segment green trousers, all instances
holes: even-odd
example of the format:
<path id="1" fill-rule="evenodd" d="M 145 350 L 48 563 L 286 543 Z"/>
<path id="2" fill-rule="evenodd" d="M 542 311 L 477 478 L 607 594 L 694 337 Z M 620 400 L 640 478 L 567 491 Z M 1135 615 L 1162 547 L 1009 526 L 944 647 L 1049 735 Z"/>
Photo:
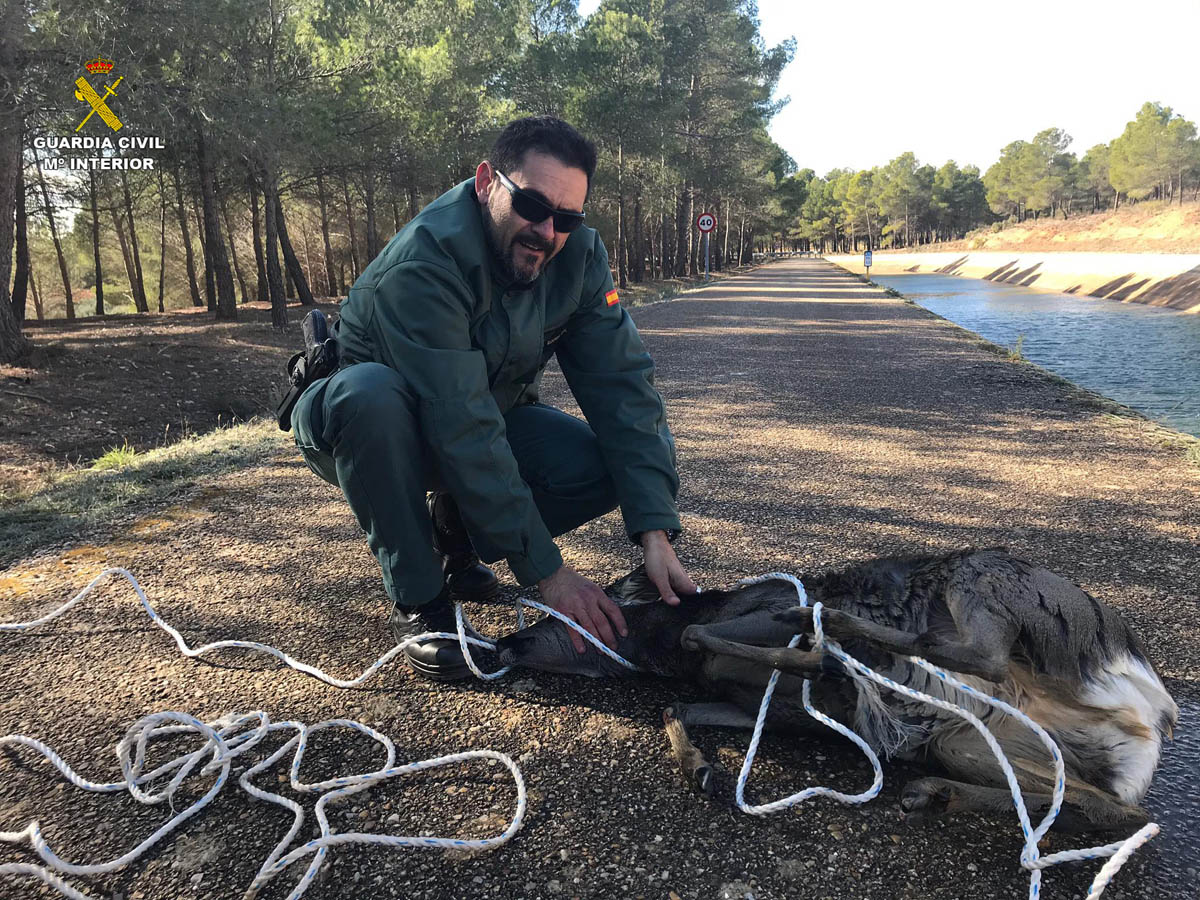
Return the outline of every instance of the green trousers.
<path id="1" fill-rule="evenodd" d="M 433 456 L 419 429 L 415 402 L 396 370 L 378 363 L 358 363 L 314 383 L 299 397 L 292 416 L 294 438 L 310 468 L 324 480 L 341 488 L 367 538 L 369 547 L 381 566 L 385 588 L 392 602 L 412 608 L 433 599 L 441 590 L 443 579 L 441 558 L 433 549 L 431 524 L 425 501 L 427 491 L 441 488 Z M 556 537 L 617 507 L 616 489 L 601 455 L 596 437 L 585 422 L 541 403 L 518 406 L 504 415 L 507 437 L 518 467 L 549 532 Z M 477 553 L 485 562 L 495 562 L 502 554 L 471 535 Z"/>

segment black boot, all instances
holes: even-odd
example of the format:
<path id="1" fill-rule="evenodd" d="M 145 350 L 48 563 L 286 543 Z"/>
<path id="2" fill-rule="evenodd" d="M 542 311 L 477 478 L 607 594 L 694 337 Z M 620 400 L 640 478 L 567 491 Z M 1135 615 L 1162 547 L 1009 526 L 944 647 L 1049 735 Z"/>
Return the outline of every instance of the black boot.
<path id="1" fill-rule="evenodd" d="M 427 501 L 432 523 L 434 549 L 442 556 L 445 584 L 453 598 L 460 601 L 484 601 L 496 595 L 500 584 L 492 570 L 481 563 L 473 548 L 457 506 L 450 494 L 443 492 L 433 492 L 428 496 Z"/>
<path id="2" fill-rule="evenodd" d="M 418 675 L 434 681 L 453 681 L 465 678 L 471 674 L 457 640 L 431 638 L 424 641 L 409 644 L 403 652 L 409 666 Z M 428 632 L 456 633 L 457 629 L 456 621 L 448 590 L 444 587 L 441 593 L 433 600 L 419 607 L 411 608 L 394 604 L 389 619 L 389 626 L 398 644 L 414 636 Z"/>

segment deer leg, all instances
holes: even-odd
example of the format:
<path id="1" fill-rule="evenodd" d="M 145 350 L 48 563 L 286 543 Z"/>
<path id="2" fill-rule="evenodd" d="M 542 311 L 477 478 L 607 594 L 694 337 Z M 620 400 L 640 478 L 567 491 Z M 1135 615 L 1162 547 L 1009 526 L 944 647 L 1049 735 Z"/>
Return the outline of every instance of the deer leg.
<path id="1" fill-rule="evenodd" d="M 908 821 L 923 822 L 951 813 L 974 812 L 1002 815 L 1015 812 L 1010 790 L 933 777 L 915 779 L 904 786 L 901 796 L 901 807 Z M 1137 807 L 1127 805 L 1098 791 L 1069 781 L 1062 806 L 1053 826 L 1056 831 L 1083 832 L 1142 826 L 1148 819 L 1146 813 Z M 1022 797 L 1032 818 L 1042 815 L 1052 804 L 1051 792 L 1023 792 Z"/>
<path id="2" fill-rule="evenodd" d="M 1015 635 L 1011 625 L 981 609 L 969 619 L 968 639 L 953 639 L 931 632 L 918 635 L 865 619 L 839 610 L 822 608 L 822 626 L 827 637 L 837 641 L 861 640 L 900 656 L 919 656 L 934 664 L 960 673 L 974 675 L 990 681 L 1003 681 L 1007 674 L 1009 653 Z M 813 608 L 797 606 L 775 615 L 777 620 L 798 631 L 812 632 Z M 962 631 L 963 625 L 956 621 L 956 626 Z"/>
<path id="3" fill-rule="evenodd" d="M 785 646 L 796 632 L 790 631 L 776 620 L 774 610 L 762 609 L 732 618 L 694 627 L 701 629 L 708 635 L 736 643 L 778 647 Z"/>
<path id="4" fill-rule="evenodd" d="M 687 704 L 676 703 L 664 710 L 663 717 L 667 735 L 685 781 L 707 799 L 712 799 L 716 790 L 715 770 L 702 753 L 691 741 L 687 731 L 689 725 L 725 727 L 749 730 L 754 727 L 755 717 L 736 705 L 724 701 Z"/>
<path id="5" fill-rule="evenodd" d="M 712 799 L 715 793 L 714 770 L 702 753 L 691 741 L 683 721 L 676 717 L 674 707 L 667 707 L 663 712 L 664 726 L 680 771 L 686 783 L 707 799 Z"/>
<path id="6" fill-rule="evenodd" d="M 684 632 L 680 641 L 685 648 L 697 651 L 701 650 L 718 655 L 731 657 L 797 674 L 812 674 L 822 671 L 821 662 L 825 654 L 783 647 L 758 647 L 726 640 L 710 633 L 707 626 L 691 625 Z"/>
<path id="7" fill-rule="evenodd" d="M 930 818 L 940 813 L 967 810 L 1002 813 L 1013 810 L 1012 798 L 1003 776 L 982 736 L 972 729 L 959 732 L 949 732 L 929 744 L 932 754 L 957 781 L 935 778 L 917 780 L 904 788 L 901 807 L 918 813 L 917 818 Z M 1093 831 L 1144 825 L 1147 820 L 1145 812 L 1138 807 L 1124 803 L 1109 793 L 1077 777 L 1068 764 L 1064 802 L 1054 827 L 1063 831 Z M 1012 765 L 1028 809 L 1033 814 L 1045 811 L 1050 806 L 1054 777 L 1041 743 L 1023 726 L 1011 718 L 992 724 L 994 734 Z"/>

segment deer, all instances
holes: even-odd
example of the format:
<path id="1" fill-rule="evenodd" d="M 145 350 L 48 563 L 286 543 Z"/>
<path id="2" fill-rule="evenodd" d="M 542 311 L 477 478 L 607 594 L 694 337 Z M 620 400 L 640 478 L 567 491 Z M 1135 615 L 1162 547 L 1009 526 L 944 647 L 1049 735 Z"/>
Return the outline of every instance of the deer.
<path id="1" fill-rule="evenodd" d="M 775 669 L 781 672 L 765 727 L 799 736 L 818 730 L 800 700 L 803 681 L 811 678 L 813 705 L 860 734 L 875 751 L 888 758 L 933 760 L 945 772 L 909 781 L 899 794 L 902 816 L 913 823 L 968 811 L 994 813 L 1011 810 L 1012 799 L 1005 778 L 979 733 L 958 717 L 849 675 L 829 654 L 813 646 L 813 605 L 821 602 L 824 633 L 854 657 L 900 684 L 967 707 L 994 733 L 1014 769 L 1030 815 L 1050 807 L 1055 777 L 1045 748 L 1025 725 L 1005 712 L 961 694 L 907 658 L 920 657 L 985 693 L 1007 702 L 1043 726 L 1058 744 L 1064 759 L 1067 791 L 1055 827 L 1068 832 L 1108 831 L 1146 823 L 1141 805 L 1179 712 L 1137 636 L 1118 613 L 1065 578 L 997 547 L 942 554 L 879 558 L 801 577 L 810 605 L 800 605 L 795 583 L 780 576 L 688 596 L 677 606 L 666 605 L 640 566 L 605 590 L 621 608 L 629 629 L 614 650 L 644 673 L 691 683 L 713 699 L 701 703 L 672 703 L 663 713 L 667 736 L 685 782 L 707 799 L 715 797 L 718 780 L 714 768 L 689 738 L 689 725 L 752 729 L 766 684 Z M 589 646 L 584 655 L 574 651 L 565 626 L 550 617 L 501 638 L 496 645 L 502 664 L 606 679 L 636 674 Z M 794 648 L 786 646 L 796 633 L 805 636 Z"/>

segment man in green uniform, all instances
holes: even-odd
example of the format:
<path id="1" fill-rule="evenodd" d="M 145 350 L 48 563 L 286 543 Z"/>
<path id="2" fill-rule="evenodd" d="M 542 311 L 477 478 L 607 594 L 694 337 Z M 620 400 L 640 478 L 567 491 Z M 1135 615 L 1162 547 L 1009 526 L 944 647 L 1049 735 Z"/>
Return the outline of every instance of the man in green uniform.
<path id="1" fill-rule="evenodd" d="M 478 561 L 506 559 L 520 585 L 536 585 L 545 601 L 612 646 L 626 627 L 620 611 L 600 587 L 566 566 L 553 538 L 620 505 L 629 538 L 643 546 L 647 572 L 669 604 L 696 590 L 669 544 L 681 527 L 675 502 L 678 484 L 674 446 L 661 397 L 653 385 L 653 364 L 614 289 L 606 250 L 596 231 L 583 225 L 583 210 L 597 162 L 594 147 L 567 123 L 549 116 L 513 121 L 502 133 L 475 175 L 438 198 L 402 229 L 358 278 L 342 306 L 337 335 L 343 368 L 305 390 L 291 415 L 296 442 L 312 470 L 343 490 L 379 563 L 392 605 L 390 624 L 397 641 L 427 631 L 455 631 L 451 599 L 480 599 L 496 592 L 496 577 Z M 456 641 L 430 640 L 406 648 L 408 664 L 423 676 L 446 681 L 469 674 Z M 554 354 L 587 422 L 537 402 L 542 369 Z M 586 652 L 583 640 L 572 633 L 578 652 Z"/>

